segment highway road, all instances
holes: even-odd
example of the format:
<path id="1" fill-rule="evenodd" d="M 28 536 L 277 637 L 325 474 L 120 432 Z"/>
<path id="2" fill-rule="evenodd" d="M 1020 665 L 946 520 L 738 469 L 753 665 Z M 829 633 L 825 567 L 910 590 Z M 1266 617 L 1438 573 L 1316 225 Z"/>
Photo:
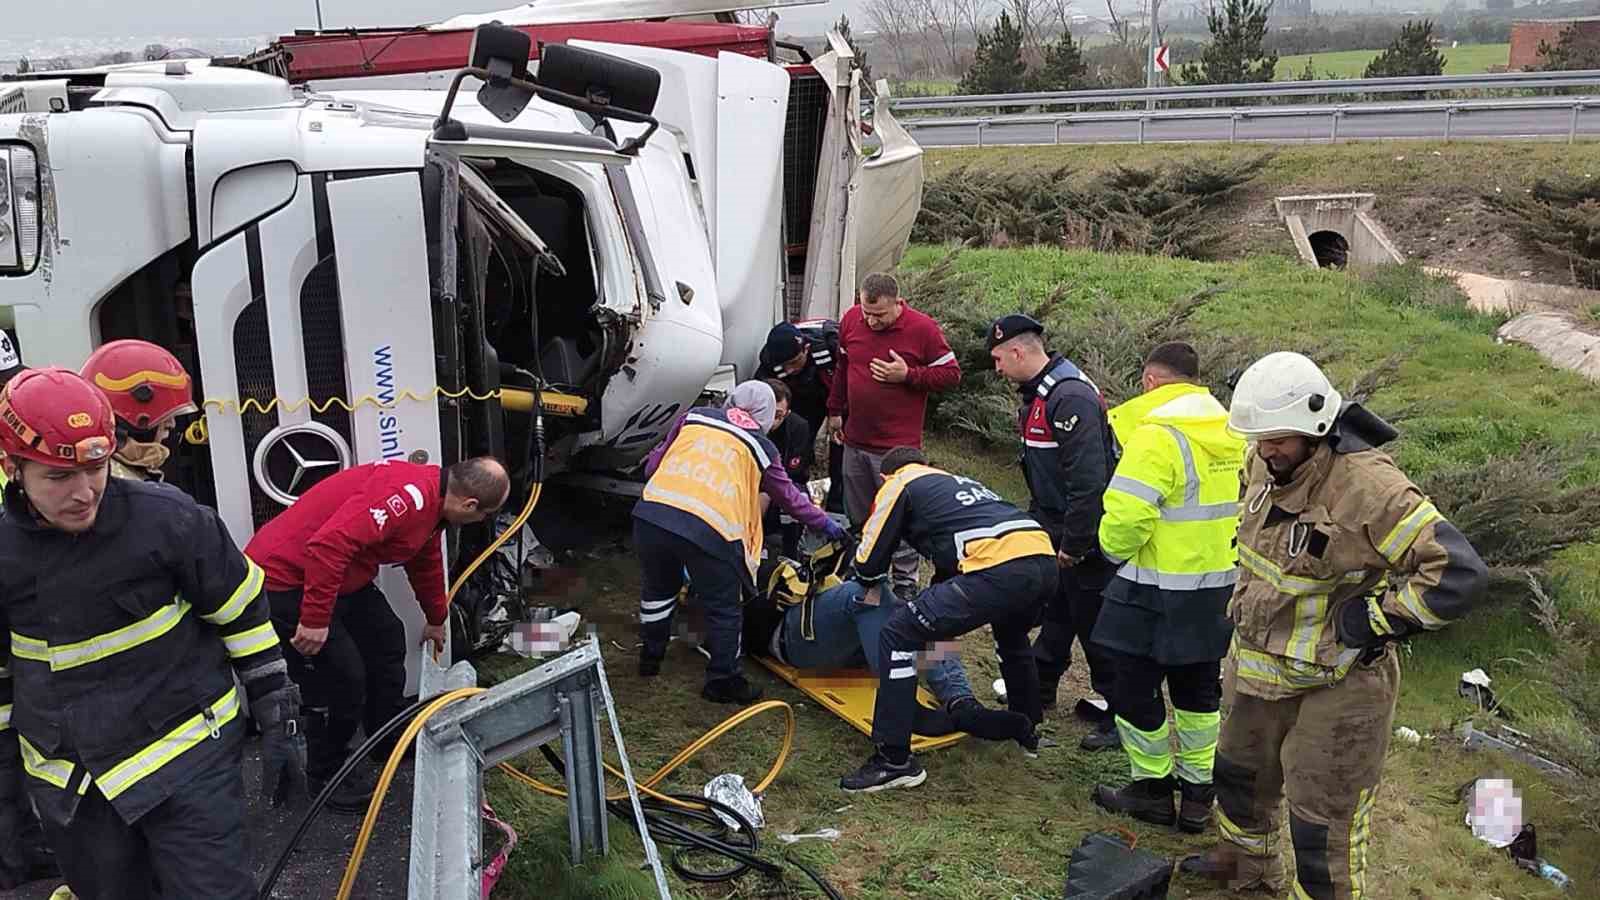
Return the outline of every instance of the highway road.
<path id="1" fill-rule="evenodd" d="M 1263 142 L 1327 142 L 1333 133 L 1333 106 L 1247 108 L 1235 124 L 1225 116 L 1215 118 L 1153 119 L 1145 123 L 1143 140 L 1148 143 L 1229 141 L 1231 129 L 1233 140 Z M 983 127 L 981 142 L 984 146 L 1064 143 L 1131 143 L 1139 141 L 1140 122 L 1125 118 L 1129 113 L 1081 113 L 1061 123 L 996 121 Z M 1573 126 L 1572 107 L 1538 109 L 1479 109 L 1454 112 L 1448 127 L 1450 139 L 1566 139 Z M 1446 138 L 1446 115 L 1441 109 L 1407 110 L 1404 104 L 1383 104 L 1380 109 L 1361 113 L 1359 105 L 1346 105 L 1337 122 L 1338 140 L 1439 139 Z M 901 121 L 923 147 L 968 146 L 980 144 L 977 124 L 935 125 L 937 118 L 912 118 L 908 112 Z M 1579 138 L 1600 137 L 1600 106 L 1588 106 L 1578 113 L 1576 133 Z"/>

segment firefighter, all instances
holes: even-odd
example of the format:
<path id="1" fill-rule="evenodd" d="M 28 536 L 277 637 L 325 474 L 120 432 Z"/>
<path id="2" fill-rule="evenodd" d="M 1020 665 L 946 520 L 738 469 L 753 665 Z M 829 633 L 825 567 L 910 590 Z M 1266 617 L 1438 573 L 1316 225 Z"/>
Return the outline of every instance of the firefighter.
<path id="1" fill-rule="evenodd" d="M 0 707 L 11 715 L 0 723 L 0 791 L 9 794 L 18 765 L 64 876 L 81 900 L 152 897 L 152 882 L 164 897 L 253 898 L 256 892 L 245 832 L 242 763 L 245 707 L 264 731 L 264 796 L 275 802 L 303 794 L 305 747 L 298 728 L 299 701 L 268 618 L 261 570 L 238 551 L 216 514 L 170 486 L 107 478 L 117 430 L 113 410 L 102 393 L 69 369 L 26 370 L 0 391 L 0 447 L 9 479 L 0 526 L 0 668 Z M 0 818 L 0 847 L 13 846 L 15 822 Z M 0 795 L 0 809 L 15 808 L 17 797 Z"/>
<path id="2" fill-rule="evenodd" d="M 1223 844 L 1183 862 L 1183 869 L 1241 888 L 1282 889 L 1283 873 L 1278 851 L 1280 803 L 1286 796 L 1296 868 L 1293 896 L 1337 900 L 1365 896 L 1370 824 L 1398 691 L 1399 665 L 1393 642 L 1448 625 L 1481 601 L 1487 582 L 1486 567 L 1466 539 L 1378 448 L 1397 437 L 1395 429 L 1356 403 L 1346 403 L 1314 362 L 1297 353 L 1269 353 L 1244 371 L 1234 391 L 1228 427 L 1249 440 L 1238 543 L 1241 572 L 1229 609 L 1236 630 L 1224 670 L 1225 715 L 1216 758 L 1217 818 Z"/>
<path id="3" fill-rule="evenodd" d="M 991 624 L 999 653 L 1009 710 L 1027 716 L 1029 728 L 1018 740 L 1027 754 L 1036 753 L 1040 741 L 1032 724 L 1042 719 L 1037 668 L 1028 637 L 1042 605 L 1055 595 L 1058 572 L 1056 553 L 1044 528 L 978 481 L 930 467 L 920 449 L 898 446 L 885 454 L 879 468 L 885 479 L 876 495 L 854 559 L 854 578 L 869 586 L 864 603 L 883 603 L 893 554 L 903 539 L 935 565 L 934 582 L 908 602 L 896 604 L 882 625 L 877 648 L 879 681 L 874 707 L 872 739 L 877 751 L 857 770 L 841 778 L 841 787 L 848 792 L 873 792 L 889 788 L 914 787 L 925 781 L 926 772 L 909 750 L 916 704 L 916 656 L 932 642 L 952 639 Z"/>
<path id="4" fill-rule="evenodd" d="M 370 735 L 400 710 L 405 684 L 405 628 L 375 581 L 380 565 L 403 565 L 425 621 L 420 641 L 444 647 L 449 612 L 440 539 L 445 525 L 471 525 L 493 517 L 507 500 L 511 484 L 502 464 L 484 456 L 445 467 L 400 461 L 384 461 L 354 466 L 318 482 L 255 533 L 244 552 L 263 568 L 273 626 L 289 647 L 286 656 L 291 677 L 306 691 L 328 703 L 327 721 L 310 732 L 308 773 L 312 787 L 318 791 L 345 762 L 346 748 L 360 726 Z M 371 770 L 358 768 L 329 799 L 329 808 L 341 813 L 364 812 L 373 788 Z"/>
<path id="5" fill-rule="evenodd" d="M 1098 538 L 1103 554 L 1121 564 L 1108 589 L 1093 640 L 1105 647 L 1115 668 L 1115 723 L 1131 765 L 1132 784 L 1120 789 L 1097 784 L 1091 795 L 1095 804 L 1153 823 L 1200 834 L 1208 825 L 1213 798 L 1212 775 L 1219 719 L 1221 659 L 1226 655 L 1231 629 L 1225 610 L 1236 578 L 1233 541 L 1237 525 L 1239 477 L 1245 442 L 1227 431 L 1227 410 L 1197 381 L 1200 361 L 1189 343 L 1173 342 L 1158 346 L 1146 357 L 1141 378 L 1144 393 L 1112 410 L 1109 419 L 1125 451 L 1107 490 Z M 1174 707 L 1179 749 L 1174 757 L 1161 685 L 1164 679 Z M 1174 810 L 1174 790 L 1181 794 L 1181 808 Z"/>
<path id="6" fill-rule="evenodd" d="M 117 477 L 154 481 L 163 480 L 161 468 L 171 452 L 166 443 L 179 416 L 197 412 L 191 393 L 191 378 L 178 360 L 164 348 L 146 341 L 127 339 L 109 342 L 92 353 L 79 374 L 100 389 L 110 401 L 117 419 L 118 444 L 111 463 L 111 474 Z"/>
<path id="7" fill-rule="evenodd" d="M 762 693 L 740 673 L 741 596 L 753 593 L 763 540 L 760 494 L 766 494 L 779 509 L 833 540 L 843 540 L 847 534 L 788 479 L 781 457 L 767 435 L 772 425 L 775 403 L 773 390 L 760 380 L 737 384 L 725 408 L 697 407 L 680 416 L 664 439 L 646 458 L 647 483 L 634 512 L 634 547 L 642 567 L 639 671 L 643 678 L 657 675 L 669 641 L 678 595 L 688 576 L 704 609 L 709 657 L 702 697 L 713 702 L 751 703 Z"/>
<path id="8" fill-rule="evenodd" d="M 1023 444 L 1019 458 L 1031 498 L 1029 513 L 1049 531 L 1061 569 L 1056 596 L 1044 608 L 1042 626 L 1032 648 L 1038 667 L 1043 708 L 1054 708 L 1059 683 L 1070 667 L 1072 642 L 1076 639 L 1088 664 L 1091 688 L 1109 702 L 1112 698 L 1113 665 L 1105 650 L 1090 640 L 1102 604 L 1101 596 L 1115 569 L 1099 550 L 1096 535 L 1102 517 L 1102 499 L 1116 462 L 1117 451 L 1101 390 L 1075 365 L 1060 354 L 1046 353 L 1042 324 L 1025 314 L 1010 314 L 994 321 L 986 338 L 996 372 L 1019 387 L 1022 399 L 1017 418 Z M 1096 726 L 1079 745 L 1088 751 L 1116 748 L 1119 742 L 1111 715 L 1097 717 Z"/>

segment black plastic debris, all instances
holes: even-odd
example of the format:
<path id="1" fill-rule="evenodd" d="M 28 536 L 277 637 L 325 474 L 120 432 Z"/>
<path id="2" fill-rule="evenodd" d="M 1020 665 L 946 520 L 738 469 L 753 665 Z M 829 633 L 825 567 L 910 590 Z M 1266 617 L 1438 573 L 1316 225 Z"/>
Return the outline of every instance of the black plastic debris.
<path id="1" fill-rule="evenodd" d="M 1120 836 L 1107 833 L 1096 833 L 1086 836 L 1070 857 L 1063 897 L 1067 900 L 1163 900 L 1167 897 L 1173 866 L 1171 861 L 1132 846 Z"/>

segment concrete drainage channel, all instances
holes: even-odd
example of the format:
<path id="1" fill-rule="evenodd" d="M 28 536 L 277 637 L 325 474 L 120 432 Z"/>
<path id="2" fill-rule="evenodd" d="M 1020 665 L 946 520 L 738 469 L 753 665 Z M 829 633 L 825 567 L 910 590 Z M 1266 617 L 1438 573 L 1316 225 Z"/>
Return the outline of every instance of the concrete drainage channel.
<path id="1" fill-rule="evenodd" d="M 1287 228 L 1302 259 L 1310 264 L 1325 268 L 1362 267 L 1403 263 L 1405 259 L 1371 212 L 1375 204 L 1375 195 L 1370 193 L 1283 196 L 1275 200 L 1276 211 Z"/>
<path id="2" fill-rule="evenodd" d="M 1498 339 L 1530 346 L 1552 365 L 1578 373 L 1592 381 L 1600 381 L 1600 336 L 1581 324 L 1584 320 L 1572 312 L 1600 308 L 1600 292 L 1549 284 L 1506 279 L 1439 268 L 1427 268 L 1428 274 L 1453 279 L 1467 297 L 1469 308 L 1481 313 L 1511 316 L 1497 332 Z M 1277 197 L 1274 205 L 1302 260 L 1312 266 L 1341 269 L 1405 263 L 1405 258 L 1372 213 L 1376 198 L 1371 192 Z"/>

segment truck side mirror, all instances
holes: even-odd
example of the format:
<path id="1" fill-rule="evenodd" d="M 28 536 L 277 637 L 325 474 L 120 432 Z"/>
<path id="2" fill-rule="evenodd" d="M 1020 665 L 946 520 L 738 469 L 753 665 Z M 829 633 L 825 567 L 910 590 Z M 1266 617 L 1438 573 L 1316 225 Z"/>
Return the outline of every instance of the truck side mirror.
<path id="1" fill-rule="evenodd" d="M 517 82 L 527 82 L 531 37 L 517 29 L 494 23 L 477 26 L 469 54 L 469 66 L 486 70 L 490 76 L 477 92 L 479 103 L 503 122 L 510 122 L 520 114 L 534 96 L 532 91 Z"/>

